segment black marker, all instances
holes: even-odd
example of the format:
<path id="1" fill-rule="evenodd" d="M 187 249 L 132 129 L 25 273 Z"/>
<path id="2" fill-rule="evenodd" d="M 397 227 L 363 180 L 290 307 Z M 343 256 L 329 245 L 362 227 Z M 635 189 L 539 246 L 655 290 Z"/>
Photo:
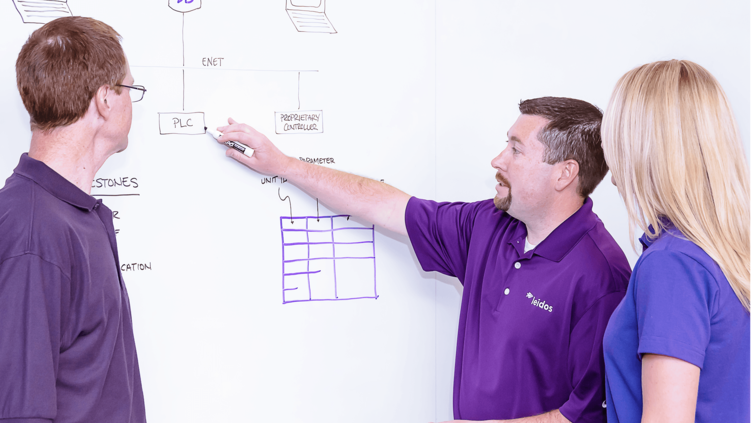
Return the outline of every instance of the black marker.
<path id="1" fill-rule="evenodd" d="M 253 149 L 241 143 L 234 141 L 227 141 L 223 143 L 228 147 L 232 148 L 240 152 L 248 157 L 251 157 L 253 153 Z M 220 138 L 223 134 L 220 132 L 209 129 L 205 127 L 206 131 L 217 140 L 220 140 Z"/>

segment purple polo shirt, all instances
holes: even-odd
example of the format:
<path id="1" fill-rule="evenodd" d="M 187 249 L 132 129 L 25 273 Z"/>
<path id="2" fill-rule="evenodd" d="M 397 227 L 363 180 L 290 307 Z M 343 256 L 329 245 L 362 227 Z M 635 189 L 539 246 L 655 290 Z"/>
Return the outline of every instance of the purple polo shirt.
<path id="1" fill-rule="evenodd" d="M 526 226 L 495 207 L 492 200 L 470 203 L 441 203 L 411 198 L 406 209 L 406 226 L 416 254 L 424 270 L 441 272 L 458 278 L 464 285 L 459 323 L 454 382 L 454 414 L 456 419 L 480 420 L 517 418 L 535 415 L 557 409 L 572 422 L 605 422 L 605 402 L 602 337 L 611 313 L 624 296 L 630 272 L 626 257 L 592 210 L 592 201 L 588 199 L 581 208 L 558 227 L 534 249 L 525 253 Z"/>
<path id="2" fill-rule="evenodd" d="M 615 311 L 608 325 L 604 340 L 608 411 L 608 422 L 639 422 L 642 417 L 642 355 L 648 353 L 670 356 L 690 363 L 700 368 L 700 373 L 695 418 L 695 422 L 750 422 L 750 315 L 741 304 L 717 263 L 698 246 L 685 238 L 668 220 L 664 222 L 670 227 L 652 242 L 644 235 L 641 239 L 644 250 L 634 269 L 625 298 Z"/>
<path id="3" fill-rule="evenodd" d="M 23 154 L 13 174 L 0 191 L 0 336 L 0 422 L 111 422 L 145 422 L 145 411 L 128 297 L 120 271 L 111 211 L 98 200 L 88 195 L 44 164 Z"/>

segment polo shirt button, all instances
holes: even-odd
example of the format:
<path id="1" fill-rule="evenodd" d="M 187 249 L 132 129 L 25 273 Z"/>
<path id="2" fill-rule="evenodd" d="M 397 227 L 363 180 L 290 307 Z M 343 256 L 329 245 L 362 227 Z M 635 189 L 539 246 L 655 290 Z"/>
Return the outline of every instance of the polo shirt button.
<path id="1" fill-rule="evenodd" d="M 504 291 L 505 296 L 506 295 L 509 295 L 510 289 L 508 288 L 507 287 Z"/>
<path id="2" fill-rule="evenodd" d="M 514 265 L 514 266 L 516 269 L 520 269 L 521 268 L 521 264 L 518 262 L 517 261 Z"/>

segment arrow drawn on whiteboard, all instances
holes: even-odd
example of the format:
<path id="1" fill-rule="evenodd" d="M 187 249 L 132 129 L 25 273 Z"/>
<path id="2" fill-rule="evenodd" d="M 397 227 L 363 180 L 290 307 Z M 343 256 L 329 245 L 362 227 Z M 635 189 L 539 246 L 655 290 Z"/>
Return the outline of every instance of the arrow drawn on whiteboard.
<path id="1" fill-rule="evenodd" d="M 282 198 L 280 192 L 281 188 L 278 188 L 278 195 L 281 201 L 283 201 L 288 200 L 290 208 L 290 218 L 291 224 L 294 224 L 294 221 L 292 215 L 292 211 L 291 200 L 289 196 L 285 196 L 285 198 Z"/>

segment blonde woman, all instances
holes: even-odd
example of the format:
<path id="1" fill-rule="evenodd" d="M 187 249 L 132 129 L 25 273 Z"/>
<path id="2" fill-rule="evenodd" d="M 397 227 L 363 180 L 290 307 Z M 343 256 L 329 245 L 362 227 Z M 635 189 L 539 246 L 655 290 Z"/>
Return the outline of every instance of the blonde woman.
<path id="1" fill-rule="evenodd" d="M 673 60 L 646 64 L 625 74 L 616 85 L 601 127 L 605 157 L 630 216 L 630 239 L 636 225 L 646 233 L 640 239 L 644 249 L 632 273 L 627 294 L 610 319 L 604 338 L 608 422 L 750 422 L 750 231 L 748 168 L 732 110 L 720 85 L 708 71 L 693 62 Z"/>

